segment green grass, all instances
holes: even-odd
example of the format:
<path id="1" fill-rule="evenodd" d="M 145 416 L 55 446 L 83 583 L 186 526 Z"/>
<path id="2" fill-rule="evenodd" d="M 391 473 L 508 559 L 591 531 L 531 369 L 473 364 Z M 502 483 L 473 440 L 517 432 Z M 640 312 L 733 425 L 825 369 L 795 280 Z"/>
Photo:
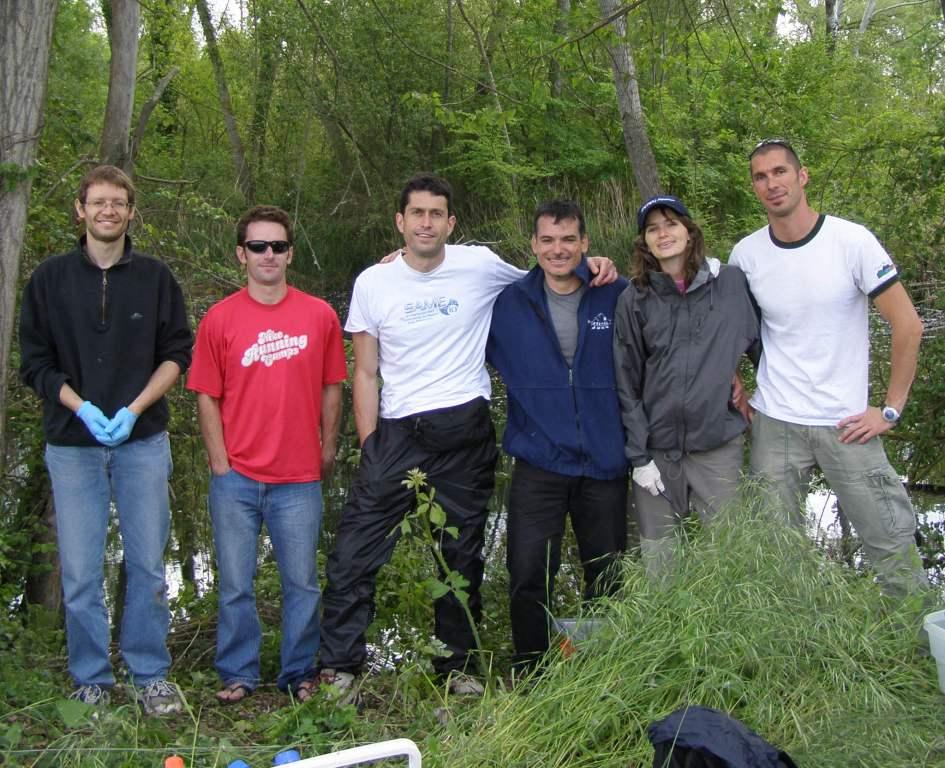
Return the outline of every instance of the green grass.
<path id="1" fill-rule="evenodd" d="M 366 711 L 337 710 L 320 698 L 301 707 L 266 685 L 241 706 L 222 708 L 212 702 L 217 683 L 212 670 L 213 612 L 178 623 L 174 636 L 175 676 L 187 695 L 188 714 L 164 721 L 145 719 L 117 692 L 113 708 L 97 720 L 64 703 L 61 635 L 47 628 L 5 626 L 0 738 L 6 765 L 67 766 L 161 766 L 163 757 L 178 751 L 190 766 L 224 766 L 236 756 L 263 767 L 279 749 L 297 745 L 305 756 L 371 741 L 404 736 L 419 742 L 425 766 L 448 768 L 536 766 L 570 768 L 649 766 L 653 756 L 645 735 L 647 724 L 690 702 L 724 709 L 794 757 L 801 766 L 945 766 L 945 697 L 938 691 L 934 661 L 917 653 L 916 633 L 922 609 L 886 606 L 870 578 L 829 561 L 798 534 L 769 525 L 750 509 L 741 509 L 706 532 L 693 531 L 680 556 L 676 578 L 662 590 L 646 582 L 639 564 L 628 560 L 622 597 L 596 605 L 597 614 L 606 618 L 605 630 L 581 644 L 573 657 L 556 660 L 539 679 L 511 690 L 503 681 L 504 655 L 492 662 L 497 681 L 481 704 L 449 699 L 429 676 L 428 638 L 418 633 L 413 661 L 398 671 L 369 677 L 364 685 Z M 278 618 L 271 605 L 263 614 L 268 626 L 263 663 L 274 669 Z"/>

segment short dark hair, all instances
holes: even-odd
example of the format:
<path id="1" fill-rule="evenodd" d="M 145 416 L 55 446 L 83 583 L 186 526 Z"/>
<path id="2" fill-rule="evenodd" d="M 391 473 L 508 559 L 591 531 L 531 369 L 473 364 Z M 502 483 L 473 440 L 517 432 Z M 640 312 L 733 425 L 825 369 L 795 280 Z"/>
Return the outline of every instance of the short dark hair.
<path id="1" fill-rule="evenodd" d="M 284 227 L 287 239 L 291 246 L 294 242 L 292 222 L 288 214 L 281 208 L 269 205 L 257 205 L 246 211 L 240 218 L 237 224 L 236 234 L 237 238 L 237 245 L 244 245 L 248 228 L 251 223 L 258 221 L 266 221 L 280 224 Z"/>
<path id="2" fill-rule="evenodd" d="M 135 187 L 129 176 L 118 167 L 111 165 L 99 165 L 86 173 L 81 179 L 77 192 L 77 198 L 84 206 L 89 187 L 98 183 L 106 183 L 123 188 L 127 193 L 129 207 L 134 207 L 135 201 Z"/>
<path id="3" fill-rule="evenodd" d="M 759 141 L 749 154 L 749 164 L 755 155 L 765 153 L 775 148 L 781 148 L 785 151 L 792 166 L 798 170 L 803 166 L 796 151 L 787 139 L 779 138 L 770 138 Z"/>
<path id="4" fill-rule="evenodd" d="M 400 194 L 399 205 L 399 211 L 402 215 L 406 210 L 412 192 L 426 191 L 435 196 L 441 196 L 446 198 L 448 215 L 452 215 L 452 188 L 448 181 L 432 173 L 422 172 L 414 175 L 406 182 Z"/>
<path id="5" fill-rule="evenodd" d="M 551 217 L 556 224 L 563 220 L 572 219 L 577 220 L 579 225 L 579 233 L 582 237 L 586 235 L 586 228 L 585 219 L 581 207 L 575 200 L 557 199 L 541 203 L 536 209 L 533 219 L 533 234 L 537 236 L 539 219 L 543 217 Z"/>
<path id="6" fill-rule="evenodd" d="M 665 206 L 655 206 L 649 210 L 657 210 L 668 218 L 680 221 L 686 228 L 689 235 L 689 241 L 686 248 L 683 271 L 685 283 L 689 285 L 706 259 L 704 238 L 701 228 L 692 218 Z M 658 259 L 654 256 L 646 242 L 645 231 L 640 233 L 634 242 L 634 247 L 630 260 L 630 278 L 640 286 L 649 287 L 649 272 L 662 272 L 662 268 Z"/>

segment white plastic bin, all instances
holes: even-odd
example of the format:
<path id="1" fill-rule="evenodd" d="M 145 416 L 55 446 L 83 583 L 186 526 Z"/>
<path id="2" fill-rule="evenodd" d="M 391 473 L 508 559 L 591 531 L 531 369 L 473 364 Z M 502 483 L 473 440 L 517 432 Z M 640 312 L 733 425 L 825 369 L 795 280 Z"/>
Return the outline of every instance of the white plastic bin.
<path id="1" fill-rule="evenodd" d="M 392 757 L 407 757 L 409 768 L 421 768 L 421 756 L 415 742 L 404 738 L 375 743 L 309 758 L 291 764 L 292 768 L 340 768 Z"/>
<path id="2" fill-rule="evenodd" d="M 937 663 L 939 688 L 945 694 L 945 609 L 925 615 L 924 626 L 928 634 L 931 652 Z"/>

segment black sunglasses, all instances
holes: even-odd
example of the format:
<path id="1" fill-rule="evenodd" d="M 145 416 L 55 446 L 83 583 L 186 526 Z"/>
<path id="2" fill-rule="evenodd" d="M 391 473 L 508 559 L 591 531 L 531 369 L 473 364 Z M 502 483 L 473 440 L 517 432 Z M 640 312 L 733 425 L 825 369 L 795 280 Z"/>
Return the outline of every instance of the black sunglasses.
<path id="1" fill-rule="evenodd" d="M 796 158 L 798 157 L 796 152 L 788 140 L 781 138 L 767 138 L 758 142 L 753 148 L 749 154 L 748 159 L 751 160 L 757 152 L 768 146 L 779 146 L 784 148 Z"/>
<path id="2" fill-rule="evenodd" d="M 270 246 L 274 254 L 282 254 L 287 252 L 291 246 L 290 242 L 283 240 L 268 241 L 264 240 L 249 240 L 243 244 L 245 248 L 254 253 L 259 254 L 265 253 Z"/>

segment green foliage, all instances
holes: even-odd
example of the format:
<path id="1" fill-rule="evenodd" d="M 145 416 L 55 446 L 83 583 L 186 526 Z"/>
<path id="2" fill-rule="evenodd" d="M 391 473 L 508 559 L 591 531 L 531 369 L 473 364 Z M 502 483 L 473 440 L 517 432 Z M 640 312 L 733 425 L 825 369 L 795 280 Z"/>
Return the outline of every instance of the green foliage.
<path id="1" fill-rule="evenodd" d="M 645 735 L 646 725 L 689 703 L 716 707 L 732 713 L 806 766 L 906 766 L 920 764 L 945 748 L 936 727 L 940 706 L 933 665 L 916 653 L 919 616 L 913 608 L 887 612 L 873 583 L 823 559 L 800 534 L 774 526 L 757 509 L 741 509 L 701 534 L 692 534 L 671 587 L 662 589 L 649 584 L 640 565 L 627 561 L 623 596 L 599 604 L 594 613 L 606 623 L 597 634 L 579 644 L 576 655 L 559 661 L 528 688 L 488 700 L 451 723 L 431 764 L 447 766 L 608 766 L 649 765 L 653 756 Z"/>

